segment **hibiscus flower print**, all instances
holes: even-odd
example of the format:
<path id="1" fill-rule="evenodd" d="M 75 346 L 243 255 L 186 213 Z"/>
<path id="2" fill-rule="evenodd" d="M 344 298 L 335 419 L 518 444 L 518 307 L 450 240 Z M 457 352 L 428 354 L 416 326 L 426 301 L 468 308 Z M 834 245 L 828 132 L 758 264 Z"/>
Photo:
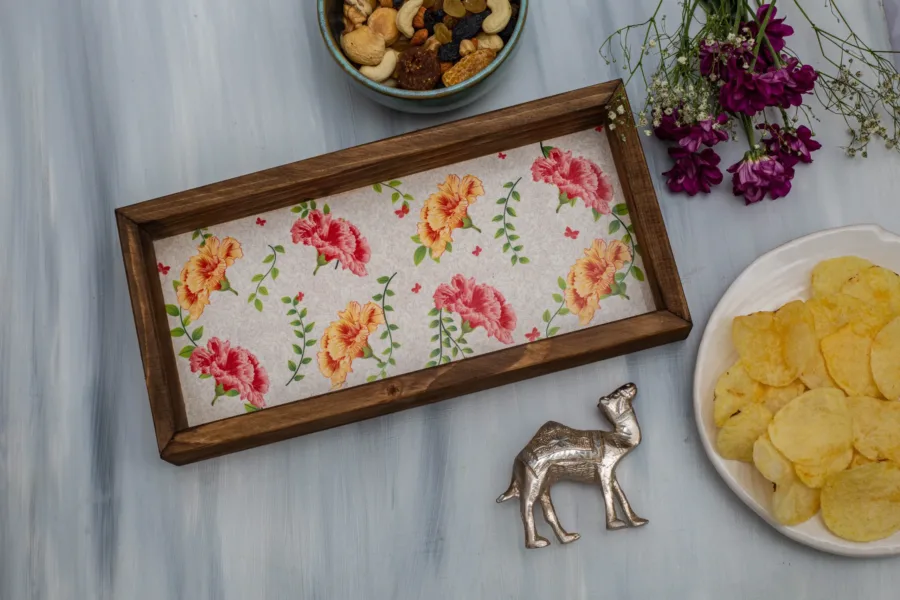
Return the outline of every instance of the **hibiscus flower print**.
<path id="1" fill-rule="evenodd" d="M 204 378 L 212 377 L 216 384 L 216 394 L 212 401 L 213 406 L 221 396 L 231 397 L 238 396 L 255 409 L 266 408 L 265 395 L 269 390 L 269 378 L 265 369 L 250 351 L 233 345 L 214 336 L 208 342 L 206 348 L 197 347 L 190 356 L 191 371 L 199 374 Z"/>
<path id="2" fill-rule="evenodd" d="M 367 240 L 356 226 L 341 218 L 334 218 L 320 210 L 310 210 L 307 217 L 298 219 L 291 228 L 292 240 L 294 244 L 302 244 L 316 249 L 317 255 L 316 267 L 313 273 L 315 275 L 320 268 L 334 261 L 336 270 L 339 266 L 362 278 L 367 275 L 366 265 L 371 257 L 371 250 Z"/>
<path id="3" fill-rule="evenodd" d="M 417 266 L 428 254 L 437 262 L 444 253 L 452 251 L 452 234 L 457 229 L 472 229 L 481 232 L 473 223 L 467 211 L 485 191 L 481 180 L 471 175 L 466 175 L 461 179 L 456 175 L 448 175 L 445 181 L 438 186 L 438 192 L 430 196 L 425 202 L 420 214 L 420 221 L 417 228 L 418 232 L 412 239 L 416 243 L 420 244 L 414 253 L 414 261 Z"/>
<path id="4" fill-rule="evenodd" d="M 381 307 L 370 301 L 363 306 L 352 300 L 343 311 L 338 312 L 338 320 L 332 322 L 324 332 L 320 340 L 321 350 L 318 354 L 318 363 L 321 374 L 330 379 L 333 389 L 340 388 L 346 381 L 348 374 L 352 372 L 352 363 L 356 358 L 372 357 L 372 351 L 369 345 L 369 336 L 381 325 L 385 323 L 384 316 Z"/>
<path id="5" fill-rule="evenodd" d="M 235 260 L 242 258 L 243 254 L 240 243 L 231 237 L 226 237 L 221 241 L 215 236 L 209 236 L 199 248 L 198 254 L 190 258 L 183 268 L 180 275 L 180 284 L 177 288 L 177 295 L 180 307 L 187 311 L 193 321 L 198 320 L 210 301 L 211 293 L 217 291 L 230 291 L 237 294 L 231 287 L 226 277 L 226 269 L 234 264 Z"/>
<path id="6" fill-rule="evenodd" d="M 440 341 L 439 347 L 433 351 L 430 358 L 437 359 L 434 363 L 448 362 L 459 355 L 472 353 L 464 336 L 478 328 L 483 328 L 488 336 L 492 337 L 505 344 L 513 343 L 512 334 L 516 327 L 517 317 L 512 307 L 500 291 L 488 284 L 477 284 L 474 278 L 467 278 L 458 274 L 453 277 L 449 283 L 439 285 L 433 296 L 434 308 L 428 315 L 438 317 L 429 325 L 433 329 L 438 329 L 437 338 L 432 341 Z M 457 314 L 460 319 L 460 327 L 456 327 L 450 314 Z"/>
<path id="7" fill-rule="evenodd" d="M 575 201 L 580 198 L 586 206 L 595 212 L 595 216 L 610 213 L 610 203 L 613 198 L 613 189 L 608 178 L 598 165 L 583 157 L 573 157 L 571 152 L 541 145 L 543 157 L 536 160 L 531 167 L 534 182 L 543 182 L 556 186 L 559 190 L 559 202 L 556 213 L 566 204 L 575 205 Z"/>
<path id="8" fill-rule="evenodd" d="M 568 310 L 578 316 L 581 326 L 590 323 L 599 307 L 600 300 L 611 295 L 616 273 L 632 260 L 631 250 L 617 239 L 607 244 L 603 239 L 596 239 L 590 248 L 586 249 L 582 258 L 578 259 L 569 272 L 566 281 L 565 300 Z"/>

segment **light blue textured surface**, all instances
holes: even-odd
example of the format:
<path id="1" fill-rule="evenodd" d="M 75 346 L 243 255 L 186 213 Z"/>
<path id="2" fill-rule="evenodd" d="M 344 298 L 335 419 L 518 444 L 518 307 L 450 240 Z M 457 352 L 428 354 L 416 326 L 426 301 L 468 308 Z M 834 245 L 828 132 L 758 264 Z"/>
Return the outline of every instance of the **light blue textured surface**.
<path id="1" fill-rule="evenodd" d="M 504 86 L 459 114 L 420 118 L 393 113 L 359 97 L 341 77 L 319 40 L 313 3 L 300 0 L 0 0 L 0 273 L 4 304 L 0 324 L 0 599 L 186 599 L 639 598 L 896 598 L 900 575 L 897 560 L 858 561 L 822 555 L 782 538 L 751 513 L 718 479 L 696 440 L 690 394 L 694 357 L 706 318 L 732 279 L 759 254 L 800 235 L 838 225 L 871 221 L 900 232 L 900 160 L 877 150 L 866 162 L 842 157 L 843 126 L 830 116 L 816 127 L 825 146 L 811 168 L 800 168 L 791 197 L 746 208 L 724 188 L 710 197 L 690 199 L 667 195 L 658 174 L 655 181 L 697 328 L 689 341 L 179 469 L 158 460 L 113 217 L 115 207 L 617 77 L 595 52 L 608 30 L 644 18 L 654 0 L 632 2 L 583 0 L 533 2 L 525 39 Z M 551 418 L 575 426 L 600 426 L 596 397 L 631 379 L 639 385 L 638 409 L 646 441 L 620 468 L 620 478 L 636 510 L 652 522 L 638 531 L 605 532 L 600 495 L 593 487 L 560 486 L 554 497 L 563 524 L 584 536 L 571 546 L 526 552 L 516 507 L 493 503 L 507 485 L 511 460 L 540 424 Z M 877 0 L 853 0 L 856 25 L 878 46 L 888 46 L 885 18 Z M 808 30 L 794 19 L 793 48 L 805 59 L 816 48 Z M 665 170 L 664 149 L 652 141 L 645 143 L 652 172 Z M 824 24 L 829 18 L 823 0 L 805 2 Z M 729 165 L 743 150 L 735 143 L 722 158 Z"/>

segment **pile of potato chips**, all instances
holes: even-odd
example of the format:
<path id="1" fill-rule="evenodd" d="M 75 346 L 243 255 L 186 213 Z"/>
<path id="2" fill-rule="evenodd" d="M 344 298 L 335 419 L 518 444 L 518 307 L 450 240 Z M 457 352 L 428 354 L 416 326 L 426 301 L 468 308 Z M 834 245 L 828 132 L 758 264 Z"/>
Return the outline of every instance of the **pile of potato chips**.
<path id="1" fill-rule="evenodd" d="M 788 525 L 803 523 L 821 510 L 826 526 L 841 539 L 863 542 L 885 538 L 900 530 L 900 275 L 857 257 L 842 257 L 819 263 L 812 272 L 812 299 L 790 302 L 774 312 L 761 312 L 734 318 L 732 335 L 740 360 L 721 376 L 715 388 L 714 419 L 718 428 L 717 447 L 722 458 L 752 462 L 762 475 L 774 484 L 772 511 L 779 522 Z"/>

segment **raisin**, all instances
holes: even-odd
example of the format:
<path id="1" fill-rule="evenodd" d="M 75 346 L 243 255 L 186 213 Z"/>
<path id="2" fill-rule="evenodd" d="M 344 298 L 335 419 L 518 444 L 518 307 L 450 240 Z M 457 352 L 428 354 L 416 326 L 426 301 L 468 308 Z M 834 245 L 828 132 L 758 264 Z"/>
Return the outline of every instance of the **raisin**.
<path id="1" fill-rule="evenodd" d="M 444 11 L 428 11 L 425 15 L 424 20 L 424 24 L 430 35 L 434 35 L 435 29 L 436 24 L 440 23 L 445 15 Z"/>
<path id="2" fill-rule="evenodd" d="M 511 4 L 512 14 L 508 23 L 504 30 L 499 33 L 499 35 L 504 43 L 508 43 L 517 25 L 517 18 L 520 8 L 518 4 Z"/>
<path id="3" fill-rule="evenodd" d="M 461 59 L 460 50 L 460 44 L 456 42 L 450 42 L 452 43 L 443 44 L 438 50 L 438 57 L 440 62 L 449 62 L 453 63 Z"/>
<path id="4" fill-rule="evenodd" d="M 477 34 L 481 32 L 483 22 L 491 13 L 490 9 L 477 14 L 472 14 L 460 20 L 453 30 L 453 42 L 459 42 L 465 39 L 469 39 L 474 38 Z"/>
<path id="5" fill-rule="evenodd" d="M 427 9 L 432 8 L 435 3 L 435 0 L 424 0 L 423 3 L 423 7 Z"/>
<path id="6" fill-rule="evenodd" d="M 487 7 L 487 0 L 463 0 L 463 5 L 469 12 L 474 13 L 480 13 L 484 11 Z"/>
<path id="7" fill-rule="evenodd" d="M 434 52 L 430 52 L 419 46 L 412 46 L 401 54 L 398 65 L 397 78 L 399 86 L 404 89 L 418 91 L 425 91 L 433 89 L 441 77 L 441 67 L 437 56 Z"/>
<path id="8" fill-rule="evenodd" d="M 458 19 L 449 15 L 450 14 L 446 14 L 442 20 L 442 21 L 448 28 L 452 30 L 456 25 L 458 23 Z"/>
<path id="9" fill-rule="evenodd" d="M 398 10 L 401 8 L 404 3 L 404 0 L 393 0 L 393 7 Z"/>
<path id="10" fill-rule="evenodd" d="M 457 18 L 461 18 L 465 17 L 467 12 L 461 0 L 445 0 L 444 3 L 443 10 L 449 15 Z"/>
<path id="11" fill-rule="evenodd" d="M 434 35 L 441 44 L 445 44 L 449 43 L 453 41 L 453 36 L 450 30 L 442 23 L 438 23 L 434 28 Z"/>

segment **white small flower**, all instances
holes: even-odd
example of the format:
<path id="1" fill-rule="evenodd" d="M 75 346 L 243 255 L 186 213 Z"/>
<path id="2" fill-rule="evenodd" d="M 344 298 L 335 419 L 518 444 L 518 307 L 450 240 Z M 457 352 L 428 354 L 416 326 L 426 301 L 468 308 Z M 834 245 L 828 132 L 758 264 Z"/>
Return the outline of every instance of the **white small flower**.
<path id="1" fill-rule="evenodd" d="M 615 130 L 616 128 L 616 124 L 614 123 L 610 123 L 608 126 L 609 130 Z"/>
<path id="2" fill-rule="evenodd" d="M 684 56 L 679 56 L 677 60 L 679 64 L 684 65 L 687 63 L 687 58 Z"/>
<path id="3" fill-rule="evenodd" d="M 617 116 L 615 111 L 610 110 L 608 113 L 608 118 L 611 120 L 615 120 Z"/>
<path id="4" fill-rule="evenodd" d="M 649 137 L 652 135 L 652 131 L 649 129 L 644 130 L 644 132 L 647 137 Z M 889 145 L 888 147 L 890 147 Z"/>
<path id="5" fill-rule="evenodd" d="M 649 46 L 652 48 L 656 46 L 657 44 L 657 40 L 654 38 L 649 40 Z"/>
<path id="6" fill-rule="evenodd" d="M 619 115 L 623 115 L 625 111 L 625 110 L 623 105 L 619 105 L 616 110 Z"/>

